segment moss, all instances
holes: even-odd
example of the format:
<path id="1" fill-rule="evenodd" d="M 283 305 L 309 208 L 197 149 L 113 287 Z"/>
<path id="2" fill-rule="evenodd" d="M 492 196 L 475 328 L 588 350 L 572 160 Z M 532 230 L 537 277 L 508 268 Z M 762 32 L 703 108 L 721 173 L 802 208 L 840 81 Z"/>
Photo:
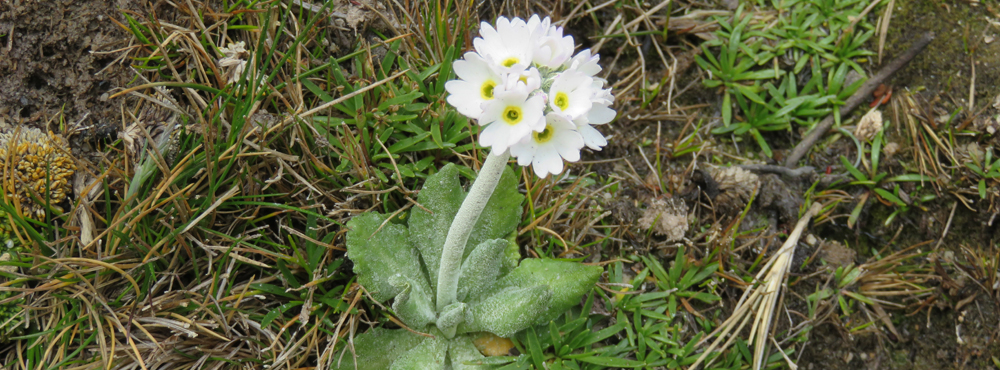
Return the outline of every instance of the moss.
<path id="1" fill-rule="evenodd" d="M 904 68 L 894 75 L 891 83 L 911 88 L 924 87 L 933 92 L 951 93 L 964 100 L 968 98 L 971 81 L 970 51 L 974 51 L 973 55 L 976 62 L 976 100 L 981 104 L 992 100 L 1000 91 L 1000 84 L 993 83 L 1000 80 L 1000 42 L 983 43 L 983 35 L 996 35 L 992 31 L 983 33 L 992 28 L 986 18 L 993 18 L 984 6 L 972 6 L 959 2 L 917 1 L 896 1 L 885 46 L 883 65 L 908 48 L 912 42 L 928 31 L 935 31 L 936 38 L 930 45 Z"/>

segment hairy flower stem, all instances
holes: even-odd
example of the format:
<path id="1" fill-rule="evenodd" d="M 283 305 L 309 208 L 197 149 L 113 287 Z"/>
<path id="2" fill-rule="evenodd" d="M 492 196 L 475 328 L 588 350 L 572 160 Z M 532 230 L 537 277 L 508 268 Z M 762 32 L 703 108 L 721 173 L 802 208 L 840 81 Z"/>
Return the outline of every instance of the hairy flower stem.
<path id="1" fill-rule="evenodd" d="M 447 306 L 456 302 L 458 281 L 465 249 L 470 234 L 487 202 L 493 193 L 510 156 L 508 151 L 498 155 L 494 152 L 489 154 L 472 186 L 460 207 L 448 231 L 442 253 L 438 277 L 436 306 L 439 313 Z"/>

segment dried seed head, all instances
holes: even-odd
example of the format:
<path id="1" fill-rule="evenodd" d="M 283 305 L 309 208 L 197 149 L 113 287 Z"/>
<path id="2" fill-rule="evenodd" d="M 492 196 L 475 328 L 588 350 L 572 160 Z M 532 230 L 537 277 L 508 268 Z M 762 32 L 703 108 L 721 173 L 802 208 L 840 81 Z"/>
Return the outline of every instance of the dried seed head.
<path id="1" fill-rule="evenodd" d="M 870 141 L 876 134 L 882 130 L 883 126 L 883 119 L 880 111 L 875 110 L 871 110 L 862 117 L 853 134 L 859 139 L 865 141 Z"/>
<path id="2" fill-rule="evenodd" d="M 712 170 L 712 178 L 717 182 L 719 194 L 715 197 L 714 202 L 724 214 L 730 211 L 741 210 L 750 199 L 753 193 L 760 185 L 760 181 L 757 175 L 742 168 L 733 166 Z"/>
<path id="3" fill-rule="evenodd" d="M 657 198 L 653 200 L 638 221 L 640 228 L 645 229 L 652 229 L 656 234 L 666 236 L 669 241 L 681 240 L 689 229 L 689 225 L 687 217 L 688 211 L 687 205 L 682 201 L 674 198 L 662 199 Z"/>
<path id="4" fill-rule="evenodd" d="M 63 138 L 50 132 L 46 134 L 35 128 L 22 128 L 0 131 L 0 168 L 3 187 L 6 191 L 9 199 L 19 205 L 21 213 L 26 217 L 41 219 L 45 214 L 45 207 L 35 200 L 47 201 L 57 210 L 63 210 L 55 205 L 65 200 L 72 190 L 70 182 L 76 167 L 73 160 L 68 153 L 68 144 Z"/>

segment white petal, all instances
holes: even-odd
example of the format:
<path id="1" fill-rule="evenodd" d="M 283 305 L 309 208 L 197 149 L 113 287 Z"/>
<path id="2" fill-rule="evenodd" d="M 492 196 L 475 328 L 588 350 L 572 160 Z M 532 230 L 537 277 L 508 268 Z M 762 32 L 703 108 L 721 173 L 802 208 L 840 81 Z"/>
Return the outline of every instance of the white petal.
<path id="1" fill-rule="evenodd" d="M 554 137 L 551 142 L 558 152 L 561 157 L 567 161 L 572 162 L 577 162 L 580 158 L 580 149 L 582 149 L 584 145 L 584 141 L 580 133 L 574 130 L 563 130 Z"/>
<path id="2" fill-rule="evenodd" d="M 461 79 L 472 82 L 477 83 L 488 78 L 496 76 L 496 74 L 490 67 L 488 63 L 477 54 L 469 51 L 464 57 L 464 60 L 458 60 L 453 63 L 452 67 L 458 77 Z"/>
<path id="3" fill-rule="evenodd" d="M 445 87 L 449 94 L 447 98 L 448 103 L 455 107 L 460 113 L 471 118 L 477 119 L 481 117 L 483 112 L 482 105 L 484 100 L 480 98 L 479 86 L 474 85 L 466 81 L 458 80 L 447 81 Z"/>
<path id="4" fill-rule="evenodd" d="M 551 173 L 552 174 L 558 174 L 562 172 L 563 166 L 563 160 L 553 148 L 548 148 L 540 147 L 536 152 L 532 163 L 535 173 L 540 177 L 544 177 Z"/>
<path id="5" fill-rule="evenodd" d="M 607 140 L 601 133 L 592 126 L 584 124 L 576 127 L 582 137 L 587 147 L 596 150 L 600 150 L 607 145 Z"/>
<path id="6" fill-rule="evenodd" d="M 503 123 L 494 123 L 486 126 L 480 134 L 480 145 L 486 147 L 490 147 L 493 149 L 501 152 L 506 150 L 508 146 L 506 139 L 507 133 Z"/>
<path id="7" fill-rule="evenodd" d="M 588 115 L 587 116 L 589 123 L 594 124 L 604 124 L 609 122 L 614 119 L 616 115 L 616 111 L 606 106 L 601 105 L 597 104 L 592 106 Z"/>
<path id="8" fill-rule="evenodd" d="M 528 139 L 522 141 L 517 144 L 510 147 L 510 154 L 516 158 L 519 166 L 527 166 L 531 164 L 536 149 L 533 140 Z"/>

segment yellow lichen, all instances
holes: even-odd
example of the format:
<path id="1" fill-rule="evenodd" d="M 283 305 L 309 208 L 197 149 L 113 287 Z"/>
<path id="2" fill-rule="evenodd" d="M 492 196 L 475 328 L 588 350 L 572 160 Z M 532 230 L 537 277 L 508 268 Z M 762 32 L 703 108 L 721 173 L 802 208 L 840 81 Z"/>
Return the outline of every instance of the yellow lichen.
<path id="1" fill-rule="evenodd" d="M 67 142 L 61 137 L 50 132 L 46 134 L 35 128 L 22 127 L 0 131 L 0 179 L 9 202 L 18 205 L 23 216 L 42 220 L 45 214 L 44 202 L 47 201 L 55 210 L 62 211 L 58 204 L 64 201 L 72 190 L 70 182 L 76 167 L 68 152 L 69 148 Z"/>

